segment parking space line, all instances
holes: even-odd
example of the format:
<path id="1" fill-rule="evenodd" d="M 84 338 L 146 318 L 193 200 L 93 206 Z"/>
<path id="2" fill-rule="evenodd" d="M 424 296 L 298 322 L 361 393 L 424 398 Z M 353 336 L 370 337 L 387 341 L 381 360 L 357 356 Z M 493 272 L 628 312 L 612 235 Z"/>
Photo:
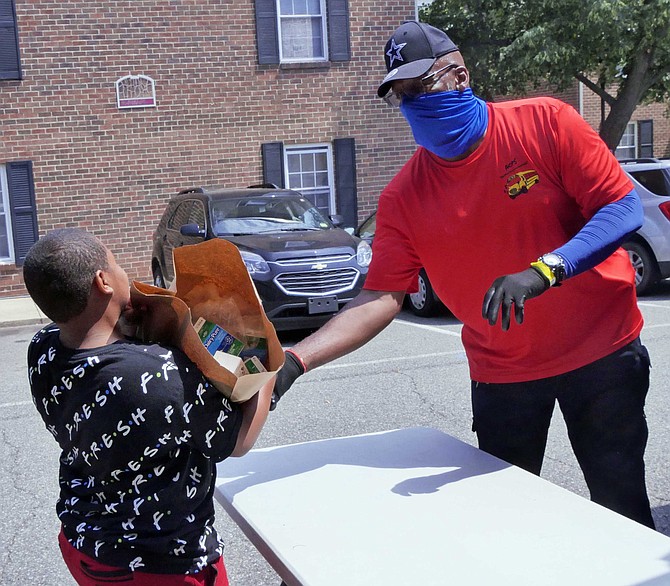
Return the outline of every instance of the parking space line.
<path id="1" fill-rule="evenodd" d="M 670 309 L 670 305 L 661 305 L 653 303 L 645 302 L 639 302 L 638 300 L 638 305 L 642 307 L 657 308 L 666 309 Z"/>
<path id="2" fill-rule="evenodd" d="M 420 324 L 395 318 L 394 323 L 398 323 L 409 326 L 421 329 L 425 329 L 431 331 L 442 334 L 454 336 L 459 338 L 461 337 L 460 328 L 458 332 L 454 332 L 449 330 L 443 329 L 440 327 L 423 324 Z"/>
<path id="3" fill-rule="evenodd" d="M 32 401 L 20 401 L 18 402 L 4 403 L 0 403 L 0 408 L 9 407 L 23 406 L 28 405 L 33 405 Z"/>
<path id="4" fill-rule="evenodd" d="M 355 362 L 345 363 L 327 364 L 319 367 L 315 370 L 321 371 L 334 369 L 338 369 L 352 367 L 359 367 L 383 364 L 393 362 L 400 362 L 404 361 L 428 358 L 430 359 L 440 357 L 459 355 L 464 355 L 464 350 L 456 350 L 458 351 L 440 352 L 424 354 L 405 356 L 392 357 L 383 359 Z"/>

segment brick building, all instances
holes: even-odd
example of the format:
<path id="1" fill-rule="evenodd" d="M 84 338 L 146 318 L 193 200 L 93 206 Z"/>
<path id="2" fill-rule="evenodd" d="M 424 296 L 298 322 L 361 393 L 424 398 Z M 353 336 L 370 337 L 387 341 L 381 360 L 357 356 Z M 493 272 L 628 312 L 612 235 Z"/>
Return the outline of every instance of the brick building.
<path id="1" fill-rule="evenodd" d="M 133 279 L 150 280 L 151 236 L 167 199 L 181 189 L 201 185 L 242 186 L 267 181 L 301 190 L 326 212 L 343 214 L 346 225 L 354 226 L 374 210 L 379 192 L 415 148 L 409 129 L 399 112 L 385 106 L 374 93 L 384 71 L 381 50 L 390 31 L 402 21 L 417 17 L 414 0 L 235 0 L 119 0 L 111 4 L 93 0 L 0 0 L 0 296 L 25 295 L 19 265 L 36 237 L 55 227 L 82 226 L 104 238 Z M 668 119 L 642 109 L 641 120 L 655 119 L 655 156 L 670 156 Z M 574 93 L 566 98 L 597 128 L 600 117 L 600 105 Z"/>

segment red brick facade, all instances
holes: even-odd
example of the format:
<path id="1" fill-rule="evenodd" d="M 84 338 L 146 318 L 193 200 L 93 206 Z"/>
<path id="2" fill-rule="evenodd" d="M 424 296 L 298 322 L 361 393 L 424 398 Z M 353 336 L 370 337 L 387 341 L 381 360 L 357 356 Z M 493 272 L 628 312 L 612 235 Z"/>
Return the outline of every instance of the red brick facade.
<path id="1" fill-rule="evenodd" d="M 100 236 L 110 246 L 133 279 L 150 280 L 151 236 L 167 199 L 180 189 L 200 185 L 244 186 L 262 181 L 261 143 L 279 141 L 289 145 L 329 143 L 339 138 L 355 139 L 359 221 L 373 211 L 380 191 L 414 149 L 411 134 L 400 113 L 382 104 L 374 92 L 384 71 L 382 49 L 389 32 L 402 21 L 416 16 L 413 0 L 349 0 L 351 60 L 318 65 L 258 65 L 254 4 L 253 0 L 120 0 L 111 4 L 92 0 L 15 0 L 23 80 L 0 80 L 0 165 L 13 161 L 32 160 L 39 234 L 63 226 L 83 226 Z M 128 74 L 150 76 L 156 82 L 157 108 L 117 109 L 115 81 Z M 19 267 L 0 264 L 0 296 L 25 294 Z M 670 125 L 668 119 L 656 114 L 655 137 L 663 136 L 656 156 L 670 156 Z M 585 117 L 597 128 L 601 110 L 587 101 Z M 648 118 L 646 108 L 635 114 Z"/>

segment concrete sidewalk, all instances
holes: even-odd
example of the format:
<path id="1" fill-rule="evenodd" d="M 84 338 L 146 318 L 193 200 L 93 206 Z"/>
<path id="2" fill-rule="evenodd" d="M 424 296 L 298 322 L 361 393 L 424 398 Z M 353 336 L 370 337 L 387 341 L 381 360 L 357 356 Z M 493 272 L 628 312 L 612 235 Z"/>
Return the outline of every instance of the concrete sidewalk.
<path id="1" fill-rule="evenodd" d="M 0 297 L 0 327 L 16 326 L 23 325 L 33 325 L 47 324 L 51 321 L 41 312 L 29 296 L 10 297 Z"/>

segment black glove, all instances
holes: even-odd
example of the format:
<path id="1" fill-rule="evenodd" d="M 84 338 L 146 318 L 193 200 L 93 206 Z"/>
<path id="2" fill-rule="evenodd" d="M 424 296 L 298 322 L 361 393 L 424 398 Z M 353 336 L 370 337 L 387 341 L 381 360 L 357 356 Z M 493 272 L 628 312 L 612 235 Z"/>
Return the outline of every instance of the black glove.
<path id="1" fill-rule="evenodd" d="M 297 355 L 290 351 L 285 351 L 285 363 L 278 372 L 272 396 L 270 407 L 271 411 L 275 409 L 277 403 L 280 399 L 292 385 L 298 377 L 304 374 L 306 369 L 304 365 Z"/>
<path id="2" fill-rule="evenodd" d="M 500 307 L 502 303 L 502 317 L 501 321 L 503 331 L 508 331 L 510 324 L 511 305 L 514 305 L 516 322 L 522 325 L 524 317 L 524 304 L 526 300 L 536 297 L 550 288 L 550 281 L 538 270 L 531 267 L 521 272 L 500 277 L 495 280 L 485 296 L 482 309 L 482 315 L 492 326 L 496 324 Z"/>

